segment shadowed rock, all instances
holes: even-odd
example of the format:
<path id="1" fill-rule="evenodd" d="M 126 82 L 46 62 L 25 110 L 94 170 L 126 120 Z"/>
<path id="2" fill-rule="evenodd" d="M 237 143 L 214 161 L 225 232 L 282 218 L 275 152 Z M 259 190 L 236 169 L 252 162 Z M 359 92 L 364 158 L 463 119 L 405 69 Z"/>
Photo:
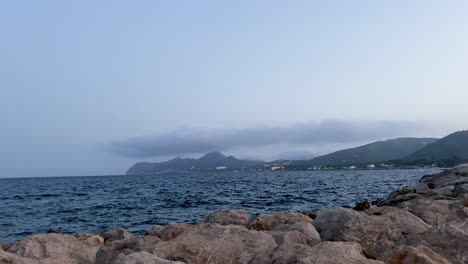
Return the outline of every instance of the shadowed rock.
<path id="1" fill-rule="evenodd" d="M 99 235 L 103 237 L 105 242 L 111 242 L 116 240 L 120 240 L 124 239 L 133 238 L 134 236 L 123 228 L 118 228 L 114 230 L 101 233 Z"/>
<path id="2" fill-rule="evenodd" d="M 309 224 L 313 221 L 311 218 L 303 214 L 297 213 L 282 213 L 280 214 L 272 214 L 266 215 L 268 214 L 258 215 L 252 223 L 248 226 L 252 229 L 259 231 L 264 230 L 268 231 L 273 229 L 277 226 L 283 224 L 287 224 L 289 225 L 297 223 L 304 223 Z"/>

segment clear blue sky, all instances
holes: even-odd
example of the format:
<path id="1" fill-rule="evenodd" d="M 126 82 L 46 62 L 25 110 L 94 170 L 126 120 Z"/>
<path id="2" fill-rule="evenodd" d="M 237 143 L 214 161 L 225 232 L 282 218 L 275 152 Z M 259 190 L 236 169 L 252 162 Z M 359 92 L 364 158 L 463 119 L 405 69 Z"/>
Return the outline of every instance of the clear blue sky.
<path id="1" fill-rule="evenodd" d="M 341 147 L 393 136 L 439 136 L 468 127 L 468 73 L 468 1 L 143 1 L 17 1 L 0 2 L 0 122 L 0 177 L 123 173 L 133 162 L 141 160 L 158 160 L 177 155 L 198 155 L 208 147 L 199 147 L 214 137 L 209 146 L 241 157 L 272 158 L 321 154 Z M 296 141 L 294 135 L 317 134 L 337 135 L 339 131 L 348 132 L 348 124 L 354 132 L 344 139 L 317 136 Z M 257 144 L 250 144 L 260 133 L 283 135 L 290 141 L 272 137 Z M 166 141 L 165 151 L 140 151 L 145 142 L 159 146 Z M 179 145 L 171 150 L 170 140 L 190 143 L 190 149 Z M 388 127 L 395 128 L 387 134 Z"/>

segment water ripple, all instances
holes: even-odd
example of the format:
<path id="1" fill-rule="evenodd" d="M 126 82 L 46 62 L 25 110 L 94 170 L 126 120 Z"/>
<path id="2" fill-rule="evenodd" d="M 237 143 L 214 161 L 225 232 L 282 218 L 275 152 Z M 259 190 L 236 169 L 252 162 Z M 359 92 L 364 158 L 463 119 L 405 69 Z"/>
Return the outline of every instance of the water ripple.
<path id="1" fill-rule="evenodd" d="M 351 206 L 357 201 L 377 199 L 401 186 L 413 184 L 423 175 L 437 172 L 434 170 L 394 170 L 390 171 L 339 171 L 273 172 L 176 174 L 144 176 L 112 176 L 6 179 L 0 179 L 0 241 L 10 242 L 35 233 L 43 233 L 51 230 L 67 233 L 94 233 L 122 226 L 137 234 L 141 234 L 153 225 L 174 222 L 195 223 L 214 211 L 232 208 L 246 208 L 253 214 L 286 211 L 302 211 L 341 206 Z"/>

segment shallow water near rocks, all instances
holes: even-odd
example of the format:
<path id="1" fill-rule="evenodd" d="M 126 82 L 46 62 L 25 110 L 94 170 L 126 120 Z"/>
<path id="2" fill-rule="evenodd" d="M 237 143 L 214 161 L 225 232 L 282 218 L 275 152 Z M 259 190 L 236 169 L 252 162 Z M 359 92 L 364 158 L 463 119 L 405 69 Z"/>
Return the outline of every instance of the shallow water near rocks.
<path id="1" fill-rule="evenodd" d="M 0 179 L 0 241 L 8 242 L 24 238 L 29 235 L 51 231 L 65 233 L 92 233 L 122 227 L 136 234 L 141 234 L 152 226 L 158 224 L 163 225 L 171 222 L 186 223 L 196 223 L 214 211 L 235 208 L 245 208 L 253 214 L 289 211 L 303 211 L 344 206 L 353 206 L 357 201 L 372 200 L 385 196 L 394 189 L 416 183 L 423 175 L 437 173 L 439 169 L 420 169 L 416 170 L 325 171 L 236 172 L 229 172 L 128 176 L 105 176 L 34 178 Z"/>

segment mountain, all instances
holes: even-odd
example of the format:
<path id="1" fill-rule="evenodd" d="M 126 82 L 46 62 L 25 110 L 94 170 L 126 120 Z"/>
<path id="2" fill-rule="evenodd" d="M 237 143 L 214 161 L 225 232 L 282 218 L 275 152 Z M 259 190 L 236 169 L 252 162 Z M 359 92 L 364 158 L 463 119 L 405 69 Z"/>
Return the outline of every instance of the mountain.
<path id="1" fill-rule="evenodd" d="M 419 163 L 423 164 L 434 163 L 438 163 L 439 166 L 452 166 L 457 165 L 461 163 L 468 162 L 468 131 L 460 131 L 451 134 L 426 146 L 402 159 L 402 161 L 409 164 L 413 163 L 414 164 Z"/>
<path id="2" fill-rule="evenodd" d="M 307 162 L 307 165 L 316 166 L 340 166 L 363 165 L 374 163 L 380 163 L 392 160 L 397 160 L 407 156 L 436 141 L 436 138 L 399 138 L 383 141 L 379 141 L 358 147 L 342 150 L 326 155 L 315 158 Z"/>
<path id="3" fill-rule="evenodd" d="M 229 170 L 247 168 L 263 163 L 263 161 L 240 160 L 232 156 L 226 156 L 219 152 L 211 152 L 198 159 L 188 158 L 182 158 L 178 157 L 168 161 L 162 162 L 141 162 L 137 163 L 127 170 L 127 175 L 142 174 L 149 174 L 161 172 L 179 171 L 182 172 L 194 171 L 215 170 L 217 168 Z"/>

